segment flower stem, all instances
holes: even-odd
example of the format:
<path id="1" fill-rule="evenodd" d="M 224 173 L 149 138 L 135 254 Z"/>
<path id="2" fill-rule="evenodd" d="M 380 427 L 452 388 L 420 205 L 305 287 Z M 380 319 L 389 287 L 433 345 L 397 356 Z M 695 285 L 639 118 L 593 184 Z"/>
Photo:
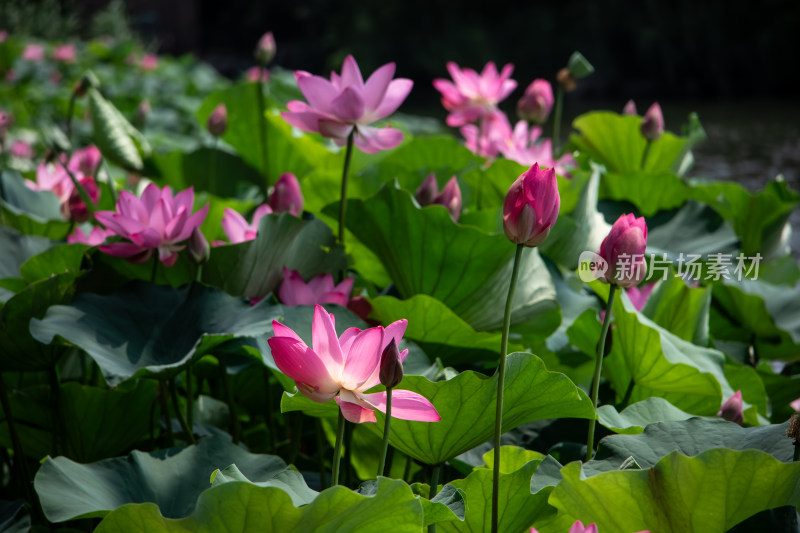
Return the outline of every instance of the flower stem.
<path id="1" fill-rule="evenodd" d="M 277 454 L 277 431 L 274 420 L 273 413 L 274 409 L 273 400 L 272 387 L 270 381 L 270 370 L 265 365 L 263 369 L 264 384 L 266 413 L 265 414 L 267 426 L 269 433 L 269 440 L 271 448 L 271 453 Z"/>
<path id="2" fill-rule="evenodd" d="M 646 139 L 646 146 L 645 146 L 640 166 L 641 170 L 644 170 L 649 152 L 651 147 L 652 141 L 648 139 L 647 141 Z"/>
<path id="3" fill-rule="evenodd" d="M 231 419 L 233 443 L 237 444 L 241 439 L 241 426 L 238 418 L 238 414 L 234 400 L 234 396 L 229 381 L 226 365 L 223 361 L 219 360 L 219 365 L 223 389 L 224 394 L 228 405 Z"/>
<path id="4" fill-rule="evenodd" d="M 183 430 L 186 434 L 188 439 L 192 444 L 196 444 L 192 429 L 188 425 L 180 409 L 179 405 L 176 382 L 174 378 L 169 380 L 168 379 L 168 384 L 171 400 L 173 404 L 177 418 Z"/>
<path id="5" fill-rule="evenodd" d="M 62 400 L 61 399 L 61 390 L 57 367 L 54 363 L 48 370 L 48 375 L 50 390 L 52 407 L 53 425 L 52 429 L 53 433 L 54 453 L 58 455 L 67 453 L 64 444 L 65 436 L 63 424 L 64 417 L 61 411 Z"/>
<path id="6" fill-rule="evenodd" d="M 552 140 L 553 148 L 553 156 L 556 157 L 560 149 L 560 129 L 562 117 L 562 112 L 564 93 L 563 85 L 559 82 L 557 89 L 555 103 L 555 107 L 553 127 L 553 136 Z"/>
<path id="7" fill-rule="evenodd" d="M 66 123 L 66 127 L 65 127 L 67 139 L 71 141 L 71 127 L 74 110 L 75 102 L 77 97 L 77 93 L 73 90 L 69 100 L 67 112 Z"/>
<path id="8" fill-rule="evenodd" d="M 429 500 L 431 500 L 436 496 L 438 488 L 439 480 L 440 475 L 442 467 L 442 462 L 433 466 L 431 477 L 431 483 L 429 493 Z M 435 523 L 428 526 L 428 533 L 435 533 L 436 529 Z"/>
<path id="9" fill-rule="evenodd" d="M 344 246 L 345 240 L 345 227 L 347 192 L 347 187 L 348 177 L 354 142 L 355 126 L 348 136 L 347 141 L 345 157 L 342 176 L 340 205 L 339 207 L 338 243 Z"/>
<path id="10" fill-rule="evenodd" d="M 344 437 L 345 425 L 345 418 L 340 408 L 338 416 L 338 423 L 337 434 L 335 443 L 333 460 L 332 465 L 332 485 L 339 485 L 339 471 L 341 455 L 342 442 Z"/>
<path id="11" fill-rule="evenodd" d="M 523 248 L 523 244 L 517 244 L 513 267 L 505 309 L 501 345 L 501 351 L 499 363 L 494 441 L 495 447 L 492 492 L 492 516 L 491 529 L 492 533 L 497 533 L 499 517 L 499 483 L 500 461 L 500 442 L 502 430 L 503 398 L 506 360 L 511 314 L 512 302 L 517 281 Z"/>
<path id="12" fill-rule="evenodd" d="M 267 126 L 265 116 L 266 107 L 264 95 L 264 85 L 262 79 L 263 70 L 265 67 L 261 64 L 259 72 L 259 77 L 256 84 L 258 107 L 259 135 L 262 159 L 262 163 L 265 183 L 264 186 L 264 197 L 268 199 L 268 193 L 270 185 L 268 169 L 268 158 L 267 137 L 266 130 Z"/>
<path id="13" fill-rule="evenodd" d="M 95 206 L 88 193 L 80 182 L 76 178 L 60 158 L 58 155 L 55 159 L 59 163 L 68 175 L 79 195 L 84 203 L 91 218 L 95 210 Z"/>
<path id="14" fill-rule="evenodd" d="M 187 404 L 187 409 L 186 420 L 189 428 L 193 428 L 193 424 L 194 418 L 193 414 L 194 400 L 194 396 L 192 388 L 192 375 L 191 366 L 187 366 L 185 373 Z"/>
<path id="15" fill-rule="evenodd" d="M 383 440 L 377 475 L 378 476 L 384 475 L 386 457 L 389 444 L 390 427 L 391 419 L 391 411 L 392 391 L 392 387 L 387 387 L 386 392 L 387 396 L 386 405 L 386 415 L 384 427 Z"/>
<path id="16" fill-rule="evenodd" d="M 323 451 L 324 449 L 323 436 L 323 432 L 321 420 L 317 417 L 316 422 L 316 439 L 317 453 L 318 467 L 320 478 L 320 486 L 322 490 L 328 488 L 327 480 L 325 474 L 325 464 Z M 274 446 L 273 448 L 273 453 L 277 453 Z"/>
<path id="17" fill-rule="evenodd" d="M 610 290 L 608 299 L 600 337 L 596 350 L 596 362 L 592 385 L 592 391 L 591 398 L 596 413 L 597 407 L 602 363 L 604 356 L 606 339 L 610 324 L 614 298 L 617 286 L 612 283 Z M 596 415 L 590 422 L 587 440 L 587 449 L 585 461 L 589 461 L 592 457 L 594 449 L 594 436 L 596 424 Z"/>
<path id="18" fill-rule="evenodd" d="M 164 418 L 166 427 L 166 433 L 168 440 L 168 446 L 170 447 L 174 446 L 174 436 L 172 430 L 171 416 L 170 414 L 166 396 L 168 394 L 167 387 L 165 380 L 159 380 L 159 391 L 158 395 L 162 414 Z"/>
<path id="19" fill-rule="evenodd" d="M 14 456 L 13 466 L 17 469 L 19 477 L 18 481 L 23 488 L 27 501 L 34 505 L 35 500 L 31 486 L 31 481 L 26 458 L 13 416 L 12 416 L 8 394 L 5 382 L 1 373 L 0 375 L 0 399 L 5 420 L 7 424 L 11 439 Z"/>

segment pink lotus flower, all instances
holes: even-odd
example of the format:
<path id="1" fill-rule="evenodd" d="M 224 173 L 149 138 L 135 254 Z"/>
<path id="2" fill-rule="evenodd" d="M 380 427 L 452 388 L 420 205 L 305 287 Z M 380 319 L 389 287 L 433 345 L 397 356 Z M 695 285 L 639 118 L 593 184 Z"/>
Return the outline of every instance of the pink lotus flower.
<path id="1" fill-rule="evenodd" d="M 598 533 L 598 529 L 596 524 L 591 524 L 585 527 L 580 520 L 577 520 L 571 527 L 568 533 Z M 530 533 L 539 533 L 535 528 L 531 527 L 530 529 Z M 638 533 L 650 533 L 650 530 L 639 531 Z"/>
<path id="2" fill-rule="evenodd" d="M 450 113 L 446 120 L 448 126 L 457 127 L 475 121 L 495 110 L 498 103 L 506 98 L 517 87 L 517 81 L 510 79 L 514 66 L 507 63 L 499 74 L 494 62 L 487 63 L 480 75 L 475 71 L 468 68 L 461 70 L 455 62 L 447 62 L 447 68 L 454 82 L 444 79 L 435 79 L 433 85 L 442 95 L 442 104 Z"/>
<path id="3" fill-rule="evenodd" d="M 403 133 L 390 127 L 376 128 L 368 125 L 393 113 L 405 99 L 414 84 L 410 79 L 392 79 L 395 72 L 395 63 L 389 63 L 380 67 L 364 82 L 358 66 L 353 57 L 348 55 L 343 64 L 341 76 L 333 72 L 330 80 L 301 71 L 296 71 L 295 76 L 299 87 L 308 102 L 290 101 L 287 105 L 289 111 L 281 113 L 285 121 L 306 132 L 316 132 L 335 141 L 337 145 L 344 146 L 350 133 L 355 129 L 355 145 L 368 154 L 394 148 L 402 141 Z"/>
<path id="4" fill-rule="evenodd" d="M 631 98 L 625 105 L 622 112 L 623 115 L 632 116 L 637 116 L 638 113 L 635 102 Z"/>
<path id="5" fill-rule="evenodd" d="M 273 320 L 274 337 L 268 340 L 276 366 L 294 381 L 301 394 L 316 402 L 325 403 L 335 398 L 345 418 L 352 423 L 376 422 L 375 409 L 385 412 L 386 402 L 386 392 L 380 392 L 369 394 L 365 392 L 379 384 L 380 361 L 383 351 L 393 339 L 399 343 L 408 324 L 404 318 L 384 328 L 379 326 L 361 330 L 352 327 L 344 331 L 340 337 L 336 336 L 334 315 L 327 313 L 322 306 L 316 305 L 312 326 L 312 347 L 308 347 L 294 331 L 278 322 Z M 427 399 L 415 392 L 395 388 L 393 392 L 391 416 L 401 419 L 432 422 L 440 421 L 440 415 Z M 401 360 L 405 360 L 407 349 L 400 353 Z"/>
<path id="6" fill-rule="evenodd" d="M 554 104 L 554 97 L 551 84 L 547 80 L 541 79 L 536 79 L 529 85 L 524 94 L 517 104 L 517 112 L 520 118 L 540 125 L 546 122 L 550 114 Z"/>
<path id="7" fill-rule="evenodd" d="M 77 188 L 73 186 L 69 198 L 61 206 L 61 212 L 65 219 L 69 220 L 73 220 L 79 223 L 86 222 L 89 218 L 90 213 Z M 85 190 L 94 205 L 98 202 L 100 195 L 100 191 L 93 177 L 85 177 L 78 180 L 81 187 Z"/>
<path id="8" fill-rule="evenodd" d="M 120 192 L 115 211 L 102 211 L 95 214 L 96 218 L 110 230 L 131 242 L 118 242 L 100 246 L 101 250 L 108 254 L 125 258 L 132 263 L 140 263 L 148 260 L 157 249 L 159 259 L 165 266 L 173 266 L 177 260 L 179 251 L 183 249 L 193 230 L 203 222 L 209 209 L 208 204 L 192 215 L 194 196 L 193 188 L 186 189 L 173 196 L 170 187 L 166 186 L 162 189 L 152 183 L 145 188 L 140 199 L 126 190 Z"/>
<path id="9" fill-rule="evenodd" d="M 13 123 L 14 119 L 13 114 L 9 111 L 4 110 L 0 109 L 0 131 L 4 132 L 8 130 Z"/>
<path id="10" fill-rule="evenodd" d="M 505 198 L 503 208 L 503 222 L 505 234 L 512 242 L 530 247 L 538 246 L 545 240 L 556 221 L 560 206 L 560 198 L 557 186 L 556 175 L 554 169 L 540 169 L 538 164 L 534 164 L 531 168 L 520 176 L 511 186 Z"/>
<path id="11" fill-rule="evenodd" d="M 53 50 L 52 55 L 53 60 L 60 62 L 67 63 L 72 63 L 76 62 L 76 52 L 74 44 L 65 44 L 56 46 Z"/>
<path id="12" fill-rule="evenodd" d="M 253 66 L 246 71 L 245 75 L 247 80 L 251 82 L 258 82 L 260 77 L 261 82 L 265 83 L 269 81 L 269 70 L 265 68 L 258 66 Z"/>
<path id="13" fill-rule="evenodd" d="M 790 401 L 790 405 L 796 412 L 800 412 L 800 398 L 799 398 L 795 400 L 791 402 Z"/>
<path id="14" fill-rule="evenodd" d="M 35 62 L 40 62 L 44 59 L 45 53 L 44 46 L 37 44 L 28 44 L 25 48 L 22 55 L 22 59 Z"/>
<path id="15" fill-rule="evenodd" d="M 644 116 L 641 123 L 640 128 L 642 134 L 648 141 L 655 141 L 664 133 L 664 121 L 661 109 L 658 103 L 653 103 Z"/>
<path id="16" fill-rule="evenodd" d="M 271 62 L 276 53 L 276 43 L 272 32 L 267 32 L 259 40 L 255 53 L 256 60 L 262 65 L 265 65 Z"/>
<path id="17" fill-rule="evenodd" d="M 139 62 L 139 66 L 144 70 L 150 71 L 155 70 L 158 66 L 158 55 L 150 53 L 145 53 L 141 58 Z"/>
<path id="18" fill-rule="evenodd" d="M 114 231 L 107 230 L 98 226 L 93 226 L 88 236 L 80 227 L 76 227 L 72 234 L 68 235 L 67 240 L 68 243 L 81 243 L 93 246 L 101 245 L 106 239 L 108 237 L 115 235 Z"/>
<path id="19" fill-rule="evenodd" d="M 633 214 L 621 215 L 613 225 L 608 235 L 602 242 L 598 254 L 608 263 L 606 274 L 598 278 L 603 282 L 615 284 L 624 288 L 631 287 L 639 284 L 644 278 L 646 274 L 646 262 L 644 256 L 646 247 L 647 229 L 644 217 L 636 218 Z"/>
<path id="20" fill-rule="evenodd" d="M 71 172 L 80 172 L 86 175 L 94 176 L 98 169 L 100 163 L 102 159 L 102 155 L 99 149 L 94 145 L 90 145 L 84 148 L 76 150 L 70 158 L 68 167 Z"/>
<path id="21" fill-rule="evenodd" d="M 626 289 L 626 294 L 636 310 L 641 311 L 645 305 L 656 284 L 655 282 L 644 285 L 642 288 L 633 286 Z"/>
<path id="22" fill-rule="evenodd" d="M 7 40 L 8 36 L 9 35 L 7 30 L 0 30 L 0 43 L 4 42 Z"/>
<path id="23" fill-rule="evenodd" d="M 319 304 L 335 304 L 343 307 L 347 306 L 354 281 L 351 276 L 335 286 L 333 278 L 330 274 L 321 274 L 313 278 L 306 284 L 298 271 L 283 267 L 283 274 L 284 278 L 278 292 L 279 299 L 284 304 L 292 307 L 303 305 L 309 306 Z"/>
<path id="24" fill-rule="evenodd" d="M 215 137 L 219 137 L 224 134 L 227 128 L 227 109 L 224 103 L 220 103 L 212 112 L 207 119 L 207 130 Z"/>
<path id="25" fill-rule="evenodd" d="M 717 414 L 717 416 L 724 418 L 726 420 L 742 425 L 743 421 L 743 400 L 741 391 L 737 390 L 730 398 L 723 403 Z"/>
<path id="26" fill-rule="evenodd" d="M 304 200 L 298 180 L 292 173 L 283 173 L 276 182 L 269 199 L 269 204 L 274 213 L 288 212 L 298 217 L 303 211 Z"/>
<path id="27" fill-rule="evenodd" d="M 490 159 L 495 158 L 499 152 L 499 146 L 507 140 L 511 135 L 511 128 L 505 113 L 498 110 L 494 110 L 484 115 L 480 120 L 479 125 L 471 124 L 466 124 L 459 129 L 465 140 L 465 145 L 469 150 L 478 155 Z"/>
<path id="28" fill-rule="evenodd" d="M 552 144 L 550 139 L 540 139 L 542 129 L 538 127 L 529 127 L 526 121 L 518 121 L 513 130 L 506 138 L 497 141 L 497 148 L 506 158 L 526 166 L 530 166 L 537 162 L 541 165 L 550 168 L 555 168 L 557 174 L 566 177 L 570 177 L 570 170 L 577 167 L 577 163 L 571 153 L 566 152 L 556 161 L 553 156 Z M 501 127 L 497 131 L 504 131 Z"/>
<path id="29" fill-rule="evenodd" d="M 22 140 L 17 139 L 13 142 L 10 147 L 9 151 L 12 156 L 23 159 L 32 159 L 34 156 L 33 148 L 30 144 Z"/>
<path id="30" fill-rule="evenodd" d="M 235 244 L 252 240 L 256 238 L 260 219 L 265 215 L 273 212 L 269 205 L 264 204 L 258 207 L 255 211 L 251 223 L 248 223 L 242 215 L 230 208 L 225 208 L 221 223 L 223 229 L 231 244 Z"/>
<path id="31" fill-rule="evenodd" d="M 440 205 L 446 208 L 454 222 L 457 222 L 460 215 L 462 204 L 462 195 L 455 176 L 451 177 L 442 191 L 438 192 L 438 187 L 435 176 L 432 172 L 426 179 L 417 191 L 416 198 L 422 207 L 429 205 Z"/>

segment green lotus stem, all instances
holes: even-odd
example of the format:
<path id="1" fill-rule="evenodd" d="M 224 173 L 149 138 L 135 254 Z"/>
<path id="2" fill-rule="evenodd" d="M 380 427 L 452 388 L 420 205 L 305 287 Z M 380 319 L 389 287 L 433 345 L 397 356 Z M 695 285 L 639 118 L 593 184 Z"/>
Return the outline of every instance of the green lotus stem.
<path id="1" fill-rule="evenodd" d="M 71 125 L 74 112 L 74 107 L 77 96 L 76 91 L 73 90 L 69 100 L 66 121 L 66 127 L 65 127 L 67 139 L 71 141 Z"/>
<path id="2" fill-rule="evenodd" d="M 345 418 L 340 408 L 338 416 L 338 425 L 333 457 L 332 468 L 332 485 L 339 485 L 339 474 L 341 454 L 342 442 L 344 437 L 345 427 Z"/>
<path id="3" fill-rule="evenodd" d="M 273 411 L 274 407 L 273 400 L 272 389 L 270 381 L 270 370 L 265 366 L 263 369 L 264 385 L 266 400 L 265 404 L 267 412 L 265 413 L 267 426 L 269 433 L 270 446 L 273 454 L 277 454 L 277 430 L 274 422 Z"/>
<path id="4" fill-rule="evenodd" d="M 168 439 L 168 443 L 170 447 L 174 446 L 174 436 L 172 431 L 171 416 L 170 414 L 166 396 L 168 393 L 166 384 L 164 380 L 159 380 L 160 387 L 159 388 L 159 400 L 163 418 L 165 418 L 166 432 Z"/>
<path id="5" fill-rule="evenodd" d="M 494 442 L 495 443 L 492 491 L 492 516 L 491 529 L 492 533 L 497 533 L 499 518 L 499 485 L 500 463 L 500 441 L 502 433 L 503 398 L 506 361 L 512 302 L 517 281 L 524 244 L 517 244 L 512 273 L 506 302 L 501 342 L 501 352 L 499 361 Z"/>
<path id="6" fill-rule="evenodd" d="M 344 449 L 344 478 L 346 486 L 351 486 L 353 480 L 354 472 L 352 466 L 352 449 L 353 435 L 355 424 L 350 424 L 345 426 Z"/>
<path id="7" fill-rule="evenodd" d="M 321 490 L 328 488 L 328 485 L 325 473 L 324 447 L 323 432 L 321 419 L 317 418 L 315 426 L 318 468 L 320 477 Z"/>
<path id="8" fill-rule="evenodd" d="M 407 482 L 409 481 L 411 470 L 412 463 L 412 459 L 410 456 L 406 456 L 406 462 L 402 479 Z"/>
<path id="9" fill-rule="evenodd" d="M 387 452 L 389 445 L 389 441 L 391 418 L 391 411 L 392 391 L 392 387 L 386 387 L 386 414 L 384 428 L 383 439 L 379 464 L 377 472 L 377 476 L 385 475 L 384 471 L 385 467 Z"/>
<path id="10" fill-rule="evenodd" d="M 301 413 L 296 413 L 293 422 L 291 443 L 291 447 L 287 462 L 290 464 L 294 464 L 299 452 L 299 447 L 302 439 L 303 423 L 305 416 Z"/>
<path id="11" fill-rule="evenodd" d="M 172 403 L 177 417 L 182 429 L 186 434 L 188 439 L 192 444 L 196 444 L 192 429 L 187 423 L 180 409 L 179 404 L 177 391 L 177 387 L 175 379 L 169 379 L 167 382 Z"/>
<path id="12" fill-rule="evenodd" d="M 8 426 L 14 453 L 14 465 L 18 471 L 20 478 L 20 482 L 23 488 L 27 501 L 33 505 L 34 497 L 30 482 L 31 481 L 25 454 L 22 445 L 11 410 L 8 393 L 4 379 L 2 374 L 0 374 L 0 400 L 5 420 Z"/>
<path id="13" fill-rule="evenodd" d="M 347 186 L 349 169 L 353 151 L 355 128 L 348 134 L 343 170 L 341 186 L 341 194 L 339 210 L 338 231 L 338 243 L 344 246 L 345 240 L 345 227 L 347 192 Z"/>
<path id="14" fill-rule="evenodd" d="M 555 106 L 553 126 L 553 136 L 552 140 L 554 157 L 557 155 L 560 149 L 560 129 L 562 117 L 562 112 L 564 93 L 563 85 L 559 82 L 558 84 L 555 101 Z"/>
<path id="15" fill-rule="evenodd" d="M 628 406 L 630 401 L 635 384 L 635 381 L 632 377 L 631 379 L 622 400 L 620 406 L 620 410 Z"/>
<path id="16" fill-rule="evenodd" d="M 56 156 L 55 160 L 59 162 L 59 163 L 66 172 L 86 207 L 90 217 L 91 218 L 95 210 L 95 206 L 86 190 L 79 182 L 74 175 L 68 168 L 60 158 L 61 157 Z"/>
<path id="17" fill-rule="evenodd" d="M 226 366 L 220 359 L 219 362 L 223 390 L 229 410 L 232 425 L 233 441 L 237 445 L 241 438 L 241 428 L 232 391 L 227 373 Z"/>
<path id="18" fill-rule="evenodd" d="M 606 338 L 610 325 L 613 303 L 617 286 L 613 284 L 611 285 L 601 332 L 601 336 L 596 349 L 596 362 L 592 385 L 592 393 L 591 397 L 595 412 L 595 417 L 590 421 L 587 442 L 587 449 L 585 461 L 589 461 L 592 457 L 594 449 L 594 438 L 596 423 L 596 412 L 598 400 L 600 378 L 605 349 Z"/>
<path id="19" fill-rule="evenodd" d="M 264 196 L 266 200 L 268 197 L 268 192 L 271 185 L 268 172 L 268 163 L 266 129 L 267 126 L 265 116 L 266 107 L 264 95 L 264 85 L 262 79 L 263 70 L 260 70 L 256 86 L 258 106 L 259 134 L 260 143 L 261 147 L 262 161 L 265 183 Z M 259 69 L 265 68 L 262 64 Z"/>
<path id="20" fill-rule="evenodd" d="M 60 394 L 61 390 L 59 381 L 58 370 L 54 363 L 48 370 L 48 374 L 52 405 L 53 425 L 53 442 L 55 454 L 58 455 L 67 452 L 64 445 L 65 437 L 62 422 L 64 419 L 61 409 L 61 401 Z"/>
<path id="21" fill-rule="evenodd" d="M 640 166 L 641 170 L 644 170 L 649 152 L 651 147 L 652 141 L 648 139 L 647 138 Z"/>
<path id="22" fill-rule="evenodd" d="M 429 500 L 432 500 L 436 496 L 439 482 L 440 475 L 442 467 L 442 462 L 433 466 L 431 477 L 431 483 L 429 493 Z M 428 526 L 428 533 L 435 533 L 436 529 L 436 524 L 432 524 Z"/>
<path id="23" fill-rule="evenodd" d="M 191 367 L 187 366 L 185 373 L 187 404 L 187 412 L 186 416 L 187 422 L 189 428 L 193 428 L 193 411 L 194 397 L 192 387 L 192 376 Z"/>

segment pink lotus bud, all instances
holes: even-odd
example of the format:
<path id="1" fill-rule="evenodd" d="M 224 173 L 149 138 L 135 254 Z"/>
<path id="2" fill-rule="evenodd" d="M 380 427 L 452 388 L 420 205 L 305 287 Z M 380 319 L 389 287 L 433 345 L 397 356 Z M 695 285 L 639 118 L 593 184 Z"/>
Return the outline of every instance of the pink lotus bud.
<path id="1" fill-rule="evenodd" d="M 155 54 L 149 53 L 144 54 L 139 62 L 139 66 L 144 70 L 150 71 L 155 70 L 158 66 L 158 56 Z"/>
<path id="2" fill-rule="evenodd" d="M 658 139 L 664 132 L 664 121 L 661 109 L 658 103 L 653 103 L 644 116 L 640 126 L 641 133 L 647 140 L 654 141 Z"/>
<path id="3" fill-rule="evenodd" d="M 76 52 L 74 44 L 66 44 L 57 46 L 53 49 L 52 56 L 53 60 L 60 62 L 67 63 L 74 63 L 76 60 Z"/>
<path id="4" fill-rule="evenodd" d="M 386 346 L 381 355 L 379 375 L 380 383 L 389 388 L 397 387 L 403 378 L 403 369 L 399 351 L 396 340 L 392 338 L 391 342 Z"/>
<path id="5" fill-rule="evenodd" d="M 61 206 L 62 215 L 67 219 L 80 223 L 85 222 L 89 219 L 89 212 L 77 188 L 73 188 L 68 201 Z M 96 204 L 100 195 L 100 191 L 94 179 L 90 177 L 79 179 L 80 184 L 88 194 L 92 203 Z"/>
<path id="6" fill-rule="evenodd" d="M 432 204 L 442 205 L 448 210 L 453 221 L 457 221 L 460 215 L 462 204 L 462 195 L 455 176 L 453 176 L 448 182 L 445 187 L 433 200 Z"/>
<path id="7" fill-rule="evenodd" d="M 598 254 L 607 262 L 607 270 L 604 276 L 600 277 L 601 281 L 617 285 L 626 288 L 638 285 L 645 277 L 646 271 L 645 251 L 646 247 L 647 229 L 644 217 L 637 218 L 632 214 L 622 214 L 613 225 L 608 235 L 602 242 Z"/>
<path id="8" fill-rule="evenodd" d="M 265 65 L 271 62 L 276 53 L 276 43 L 272 32 L 266 32 L 261 38 L 258 43 L 255 53 L 255 58 L 261 65 Z"/>
<path id="9" fill-rule="evenodd" d="M 415 196 L 419 204 L 423 207 L 432 204 L 439 192 L 435 174 L 431 173 L 424 181 L 417 190 Z"/>
<path id="10" fill-rule="evenodd" d="M 372 326 L 379 325 L 378 323 L 371 323 L 372 321 L 368 319 L 369 316 L 372 311 L 372 306 L 368 300 L 359 296 L 351 297 L 347 304 L 347 308 L 357 316 Z"/>
<path id="11" fill-rule="evenodd" d="M 225 104 L 221 103 L 211 113 L 207 121 L 207 129 L 213 136 L 218 137 L 224 134 L 227 128 L 227 109 Z"/>
<path id="12" fill-rule="evenodd" d="M 210 245 L 199 227 L 195 227 L 193 230 L 188 242 L 188 252 L 193 261 L 201 265 L 205 264 L 209 260 L 210 254 Z"/>
<path id="13" fill-rule="evenodd" d="M 23 159 L 32 159 L 34 155 L 33 149 L 30 144 L 22 140 L 17 139 L 13 142 L 9 150 L 10 154 L 15 157 Z"/>
<path id="14" fill-rule="evenodd" d="M 269 199 L 269 204 L 274 213 L 288 212 L 298 217 L 303 211 L 304 200 L 299 183 L 293 173 L 283 173 L 276 182 Z"/>
<path id="15" fill-rule="evenodd" d="M 99 149 L 94 145 L 90 145 L 85 148 L 77 150 L 74 152 L 69 161 L 68 167 L 70 171 L 83 173 L 88 176 L 95 176 L 102 159 L 102 155 Z"/>
<path id="16" fill-rule="evenodd" d="M 540 169 L 537 162 L 532 167 L 518 178 L 511 186 L 505 198 L 503 209 L 503 221 L 505 234 L 512 242 L 531 247 L 539 246 L 546 238 L 556 221 L 560 206 L 560 198 L 554 169 Z"/>
<path id="17" fill-rule="evenodd" d="M 22 59 L 35 62 L 40 62 L 44 59 L 45 51 L 43 45 L 33 44 L 28 44 L 25 48 L 22 55 Z"/>
<path id="18" fill-rule="evenodd" d="M 634 101 L 631 98 L 625 105 L 622 112 L 623 115 L 633 116 L 637 116 L 638 112 Z"/>
<path id="19" fill-rule="evenodd" d="M 717 416 L 724 418 L 726 420 L 742 425 L 743 421 L 743 401 L 741 391 L 737 390 L 728 400 L 723 403 L 717 414 Z"/>
<path id="20" fill-rule="evenodd" d="M 265 68 L 258 66 L 254 66 L 247 70 L 245 75 L 247 80 L 251 82 L 258 82 L 259 80 L 263 83 L 269 82 L 269 70 Z"/>
<path id="21" fill-rule="evenodd" d="M 547 80 L 541 79 L 536 79 L 528 87 L 517 105 L 517 111 L 520 118 L 541 125 L 547 120 L 554 104 L 554 98 L 551 84 Z"/>
<path id="22" fill-rule="evenodd" d="M 143 99 L 137 107 L 135 117 L 136 122 L 140 124 L 144 124 L 147 118 L 151 111 L 151 105 L 148 99 Z"/>

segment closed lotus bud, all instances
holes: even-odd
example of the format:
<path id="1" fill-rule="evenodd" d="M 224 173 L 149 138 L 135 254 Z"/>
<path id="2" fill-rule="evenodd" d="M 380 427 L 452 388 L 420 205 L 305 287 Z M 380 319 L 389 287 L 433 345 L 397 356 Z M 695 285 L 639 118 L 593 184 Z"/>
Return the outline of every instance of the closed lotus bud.
<path id="1" fill-rule="evenodd" d="M 653 141 L 657 140 L 664 133 L 664 121 L 661 109 L 658 103 L 653 103 L 644 116 L 640 127 L 642 135 L 648 140 Z"/>
<path id="2" fill-rule="evenodd" d="M 741 390 L 737 390 L 727 401 L 723 403 L 717 414 L 717 416 L 724 418 L 726 420 L 742 425 L 743 421 L 743 402 Z"/>
<path id="3" fill-rule="evenodd" d="M 299 183 L 293 173 L 283 173 L 276 182 L 269 199 L 269 204 L 274 213 L 288 212 L 298 217 L 303 211 L 304 200 Z"/>
<path id="4" fill-rule="evenodd" d="M 631 98 L 625 105 L 622 112 L 623 115 L 633 116 L 637 116 L 638 112 L 634 101 Z"/>
<path id="5" fill-rule="evenodd" d="M 380 382 L 387 388 L 392 388 L 397 386 L 403 379 L 403 373 L 402 362 L 400 358 L 400 353 L 394 337 L 389 344 L 384 350 L 381 357 L 379 373 Z"/>
<path id="6" fill-rule="evenodd" d="M 261 38 L 258 43 L 255 53 L 255 58 L 261 65 L 265 65 L 271 62 L 276 53 L 276 43 L 272 32 L 266 32 Z"/>
<path id="7" fill-rule="evenodd" d="M 219 104 L 212 112 L 209 117 L 207 123 L 207 129 L 213 136 L 218 137 L 224 134 L 227 128 L 227 110 L 225 104 Z"/>
<path id="8" fill-rule="evenodd" d="M 505 198 L 503 208 L 503 223 L 505 234 L 512 242 L 530 247 L 539 246 L 546 238 L 556 221 L 560 207 L 560 198 L 554 169 L 540 169 L 536 162 L 531 168 L 520 176 L 511 186 Z"/>
<path id="9" fill-rule="evenodd" d="M 455 176 L 453 176 L 448 182 L 444 188 L 433 200 L 433 204 L 444 206 L 449 212 L 452 219 L 457 222 L 460 215 L 462 204 L 462 195 Z"/>
<path id="10" fill-rule="evenodd" d="M 528 87 L 517 105 L 517 113 L 521 119 L 541 125 L 547 120 L 554 104 L 554 98 L 551 84 L 547 80 L 541 79 L 536 79 Z"/>
<path id="11" fill-rule="evenodd" d="M 194 262 L 201 265 L 205 264 L 209 259 L 210 255 L 210 245 L 199 227 L 195 227 L 192 232 L 189 239 L 187 249 L 190 256 Z"/>
<path id="12" fill-rule="evenodd" d="M 423 182 L 417 190 L 415 196 L 419 204 L 423 207 L 432 204 L 438 193 L 438 185 L 434 174 L 432 172 Z"/>
<path id="13" fill-rule="evenodd" d="M 646 272 L 645 249 L 646 249 L 647 227 L 643 217 L 637 218 L 632 214 L 622 214 L 613 225 L 608 235 L 602 242 L 598 253 L 606 262 L 608 266 L 605 275 L 599 280 L 625 288 L 638 285 L 645 278 Z"/>

